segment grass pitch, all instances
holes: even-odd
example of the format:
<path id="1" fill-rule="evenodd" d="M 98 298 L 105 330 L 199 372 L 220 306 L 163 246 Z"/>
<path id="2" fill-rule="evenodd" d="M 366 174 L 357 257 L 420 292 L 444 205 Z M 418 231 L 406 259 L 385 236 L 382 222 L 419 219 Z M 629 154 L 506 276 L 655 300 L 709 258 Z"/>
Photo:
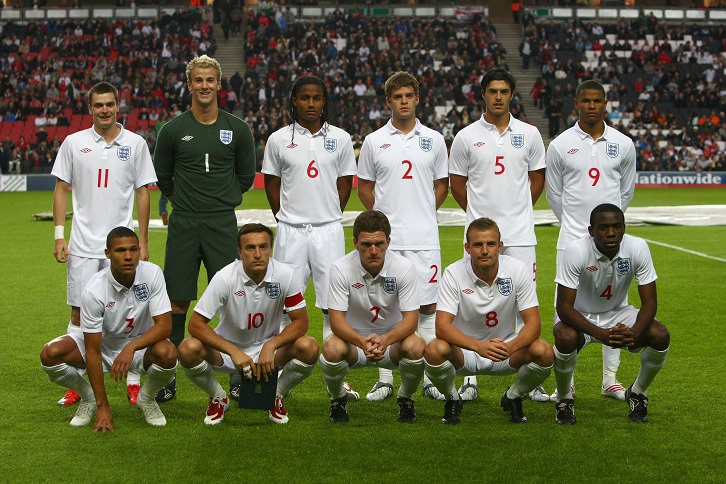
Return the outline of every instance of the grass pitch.
<path id="1" fill-rule="evenodd" d="M 230 409 L 222 425 L 209 428 L 202 423 L 207 397 L 180 373 L 178 399 L 161 406 L 169 422 L 163 429 L 146 426 L 140 411 L 127 403 L 124 385 L 107 381 L 116 434 L 95 434 L 88 428 L 71 428 L 68 423 L 75 409 L 55 406 L 63 391 L 48 381 L 40 367 L 38 355 L 43 344 L 64 332 L 70 312 L 65 305 L 65 267 L 53 261 L 52 222 L 33 222 L 31 214 L 51 208 L 51 192 L 0 193 L 3 230 L 0 236 L 3 259 L 0 280 L 2 284 L 3 376 L 0 394 L 5 408 L 0 427 L 0 482 L 204 482 L 223 481 L 258 482 L 430 482 L 453 481 L 488 482 L 678 481 L 722 482 L 726 442 L 722 428 L 726 415 L 720 372 L 723 362 L 722 341 L 726 324 L 723 297 L 726 263 L 651 244 L 657 272 L 660 305 L 658 316 L 672 332 L 672 346 L 668 361 L 650 389 L 649 423 L 640 426 L 627 420 L 627 404 L 600 397 L 601 352 L 597 344 L 587 348 L 577 361 L 577 426 L 565 428 L 555 425 L 553 405 L 525 401 L 528 425 L 511 425 L 499 406 L 499 398 L 515 377 L 479 377 L 480 398 L 464 407 L 461 426 L 442 426 L 443 404 L 416 396 L 418 422 L 411 426 L 396 423 L 396 401 L 350 403 L 350 424 L 333 426 L 328 420 L 328 400 L 319 368 L 286 399 L 291 422 L 284 426 L 269 423 L 265 412 Z M 726 227 L 645 227 L 630 227 L 628 233 L 726 259 Z M 551 342 L 556 227 L 537 227 L 539 296 L 544 338 Z M 722 189 L 645 189 L 636 191 L 633 206 L 724 203 Z M 442 257 L 445 266 L 462 256 L 463 227 L 441 227 Z M 377 379 L 375 368 L 350 372 L 348 380 L 363 395 Z M 619 376 L 624 386 L 634 381 L 640 358 L 624 353 Z M 150 233 L 151 260 L 163 266 L 166 231 Z M 267 208 L 263 191 L 246 193 L 243 208 Z M 310 309 L 312 335 L 321 338 L 322 318 L 318 310 Z M 362 210 L 354 192 L 348 209 Z M 548 391 L 554 390 L 553 376 L 544 383 Z M 456 207 L 450 196 L 445 206 Z M 637 302 L 637 292 L 631 291 L 632 302 Z M 547 207 L 543 197 L 536 208 Z M 306 295 L 312 308 L 312 290 Z M 207 284 L 201 276 L 200 290 Z"/>

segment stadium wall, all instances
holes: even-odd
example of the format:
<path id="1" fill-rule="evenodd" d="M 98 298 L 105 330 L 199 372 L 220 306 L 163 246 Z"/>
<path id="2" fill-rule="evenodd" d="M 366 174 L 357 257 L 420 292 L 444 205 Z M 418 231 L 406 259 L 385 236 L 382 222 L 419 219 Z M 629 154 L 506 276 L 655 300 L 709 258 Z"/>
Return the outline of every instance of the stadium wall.
<path id="1" fill-rule="evenodd" d="M 709 188 L 726 188 L 726 172 L 637 172 L 636 177 L 636 188 L 679 188 L 686 187 Z M 49 191 L 53 190 L 57 179 L 51 175 L 1 175 L 0 180 L 0 192 Z M 259 172 L 255 177 L 253 189 L 264 189 L 264 176 Z M 357 177 L 354 177 L 354 188 L 357 188 Z M 156 190 L 156 185 L 150 188 Z"/>

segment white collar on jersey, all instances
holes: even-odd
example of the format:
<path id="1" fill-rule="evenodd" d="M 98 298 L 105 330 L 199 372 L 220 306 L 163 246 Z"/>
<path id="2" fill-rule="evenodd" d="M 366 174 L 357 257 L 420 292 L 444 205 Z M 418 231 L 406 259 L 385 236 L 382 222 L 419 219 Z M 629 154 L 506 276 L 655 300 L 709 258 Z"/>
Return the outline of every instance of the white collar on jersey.
<path id="1" fill-rule="evenodd" d="M 590 245 L 594 253 L 597 260 L 601 262 L 611 262 L 624 258 L 621 256 L 622 246 L 622 240 L 618 251 L 612 259 L 603 254 L 598 250 L 593 237 L 589 236 Z"/>
<path id="2" fill-rule="evenodd" d="M 380 277 L 386 277 L 388 274 L 388 270 L 390 266 L 390 261 L 396 255 L 392 251 L 388 250 L 386 252 L 383 266 L 380 271 L 376 276 L 372 276 L 362 265 L 359 252 L 355 249 L 351 252 L 354 253 L 353 259 L 355 260 L 355 265 L 359 272 L 362 277 L 370 279 L 375 280 Z"/>
<path id="3" fill-rule="evenodd" d="M 473 283 L 483 285 L 487 287 L 493 287 L 488 285 L 485 281 L 479 278 L 475 273 L 473 269 L 470 257 L 465 257 L 463 260 L 467 274 L 470 276 Z M 505 262 L 503 259 L 504 255 L 500 254 L 499 257 L 497 274 L 493 281 L 493 285 L 497 283 L 498 280 L 504 278 L 503 269 Z"/>
<path id="4" fill-rule="evenodd" d="M 110 267 L 106 268 L 106 276 L 108 280 L 114 289 L 118 292 L 127 291 L 140 284 L 139 277 L 140 279 L 140 269 L 141 265 L 147 263 L 144 261 L 139 261 L 139 265 L 137 266 L 135 274 L 135 278 L 131 288 L 128 288 L 117 281 L 113 275 Z"/>
<path id="5" fill-rule="evenodd" d="M 580 137 L 582 139 L 589 138 L 593 139 L 589 134 L 585 132 L 580 128 L 579 121 L 577 121 L 573 127 Z M 605 122 L 605 128 L 602 136 L 597 139 L 607 140 L 611 129 Z M 593 140 L 596 141 L 598 140 Z"/>
<path id="6" fill-rule="evenodd" d="M 387 122 L 386 127 L 388 128 L 389 134 L 393 135 L 397 133 L 408 135 L 416 134 L 416 135 L 420 134 L 422 128 L 422 124 L 420 122 L 418 118 L 416 118 L 416 123 L 414 128 L 410 133 L 405 134 L 398 129 L 394 126 L 391 119 Z"/>
<path id="7" fill-rule="evenodd" d="M 243 285 L 252 286 L 258 286 L 264 283 L 269 283 L 272 281 L 273 271 L 273 264 L 275 263 L 274 259 L 270 258 L 265 276 L 259 285 L 254 282 L 246 273 L 244 270 L 243 264 L 241 260 L 237 259 L 237 266 L 238 272 L 243 283 Z"/>
<path id="8" fill-rule="evenodd" d="M 485 120 L 485 116 L 486 112 L 483 112 L 480 118 L 480 121 L 485 128 L 489 130 L 498 130 L 497 126 L 490 123 Z M 502 134 L 504 134 L 507 130 L 514 131 L 514 129 L 512 126 L 516 119 L 509 112 L 509 121 L 507 127 Z"/>
<path id="9" fill-rule="evenodd" d="M 294 123 L 294 129 L 302 135 L 313 137 L 320 136 L 324 137 L 328 135 L 330 130 L 330 126 L 329 123 L 325 122 L 319 131 L 315 133 L 311 133 L 308 129 L 302 126 L 298 123 Z"/>
<path id="10" fill-rule="evenodd" d="M 124 126 L 117 122 L 117 126 L 121 129 L 118 135 L 111 144 L 119 144 L 123 137 L 126 130 L 125 130 Z M 91 130 L 92 136 L 95 142 L 97 143 L 102 141 L 105 145 L 105 139 L 101 135 L 96 132 L 94 127 L 92 125 Z"/>

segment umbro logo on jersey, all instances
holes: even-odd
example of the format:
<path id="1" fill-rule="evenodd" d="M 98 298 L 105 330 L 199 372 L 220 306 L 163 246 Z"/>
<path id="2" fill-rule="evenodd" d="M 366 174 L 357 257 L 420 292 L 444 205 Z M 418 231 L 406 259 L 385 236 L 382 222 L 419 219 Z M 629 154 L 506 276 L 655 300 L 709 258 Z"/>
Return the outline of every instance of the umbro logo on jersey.
<path id="1" fill-rule="evenodd" d="M 245 295 L 245 291 L 241 290 L 237 291 L 234 294 L 239 297 L 244 297 Z"/>
<path id="2" fill-rule="evenodd" d="M 364 287 L 364 285 L 363 284 L 358 282 L 359 283 L 352 284 L 352 287 L 356 289 L 359 289 Z"/>
<path id="3" fill-rule="evenodd" d="M 594 266 L 588 266 L 586 269 L 591 272 L 599 271 L 598 270 L 598 268 Z"/>
<path id="4" fill-rule="evenodd" d="M 112 301 L 108 303 L 107 303 L 106 307 L 109 308 L 113 307 L 116 304 L 114 303 L 116 302 Z"/>
<path id="5" fill-rule="evenodd" d="M 296 148 L 299 145 L 292 143 L 288 145 L 287 144 L 287 148 L 292 149 Z"/>
<path id="6" fill-rule="evenodd" d="M 381 144 L 380 149 L 386 149 L 390 147 L 391 145 L 387 143 L 382 145 Z"/>
<path id="7" fill-rule="evenodd" d="M 193 136 L 189 135 L 182 137 L 182 141 L 189 141 L 193 139 Z"/>
<path id="8" fill-rule="evenodd" d="M 481 147 L 485 145 L 487 143 L 480 141 L 476 143 L 475 142 L 473 146 L 476 147 Z"/>
<path id="9" fill-rule="evenodd" d="M 570 150 L 566 153 L 573 155 L 576 154 L 579 150 L 580 149 L 574 148 Z"/>
<path id="10" fill-rule="evenodd" d="M 468 288 L 462 290 L 463 293 L 466 294 L 471 295 L 469 294 L 474 294 L 474 291 L 472 289 Z"/>
<path id="11" fill-rule="evenodd" d="M 86 154 L 91 152 L 93 151 L 89 148 L 84 148 L 80 150 L 82 153 Z"/>

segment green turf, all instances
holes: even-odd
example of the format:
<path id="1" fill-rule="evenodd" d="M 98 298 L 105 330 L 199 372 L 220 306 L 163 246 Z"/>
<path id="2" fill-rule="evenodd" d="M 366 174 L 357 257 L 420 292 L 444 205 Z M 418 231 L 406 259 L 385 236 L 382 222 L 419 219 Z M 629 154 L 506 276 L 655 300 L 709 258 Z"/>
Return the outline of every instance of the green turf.
<path id="1" fill-rule="evenodd" d="M 2 268 L 0 279 L 2 289 L 3 377 L 0 393 L 5 409 L 0 425 L 0 482 L 206 482 L 221 481 L 260 482 L 419 482 L 423 481 L 530 482 L 642 481 L 722 482 L 726 442 L 722 428 L 726 415 L 720 374 L 723 364 L 725 263 L 651 244 L 659 280 L 659 317 L 672 332 L 672 349 L 665 367 L 650 389 L 650 423 L 641 426 L 628 421 L 626 403 L 603 399 L 599 394 L 601 370 L 599 347 L 588 347 L 579 358 L 576 374 L 578 425 L 566 429 L 555 425 L 553 405 L 525 402 L 528 425 L 510 425 L 499 407 L 499 397 L 514 378 L 480 378 L 480 398 L 464 407 L 461 425 L 451 428 L 441 424 L 442 404 L 416 397 L 418 424 L 397 424 L 395 401 L 350 403 L 351 423 L 335 427 L 327 420 L 328 402 L 319 368 L 285 400 L 291 420 L 285 427 L 268 423 L 265 413 L 231 409 L 222 425 L 209 429 L 202 424 L 207 397 L 180 374 L 178 399 L 162 406 L 169 424 L 159 429 L 146 426 L 139 411 L 126 402 L 124 385 L 107 382 L 117 432 L 112 435 L 94 435 L 89 428 L 72 428 L 67 424 L 75 410 L 54 405 L 63 390 L 48 381 L 37 358 L 43 344 L 64 332 L 69 317 L 65 302 L 65 267 L 53 261 L 52 222 L 33 222 L 31 214 L 51 208 L 51 192 L 0 193 Z M 726 259 L 726 227 L 646 227 L 629 228 L 632 234 Z M 551 331 L 556 227 L 538 227 L 538 277 L 544 338 L 552 342 Z M 722 203 L 722 190 L 638 190 L 634 205 Z M 448 264 L 461 256 L 462 227 L 441 227 L 443 264 Z M 350 372 L 349 381 L 364 394 L 376 379 L 374 368 Z M 150 237 L 151 260 L 162 265 L 166 231 L 153 230 Z M 635 379 L 639 358 L 624 354 L 619 376 L 625 385 Z M 263 192 L 246 194 L 244 208 L 266 208 Z M 320 312 L 311 309 L 311 335 L 321 336 Z M 354 192 L 349 209 L 361 209 Z M 555 383 L 551 376 L 545 385 L 551 391 Z"/>

